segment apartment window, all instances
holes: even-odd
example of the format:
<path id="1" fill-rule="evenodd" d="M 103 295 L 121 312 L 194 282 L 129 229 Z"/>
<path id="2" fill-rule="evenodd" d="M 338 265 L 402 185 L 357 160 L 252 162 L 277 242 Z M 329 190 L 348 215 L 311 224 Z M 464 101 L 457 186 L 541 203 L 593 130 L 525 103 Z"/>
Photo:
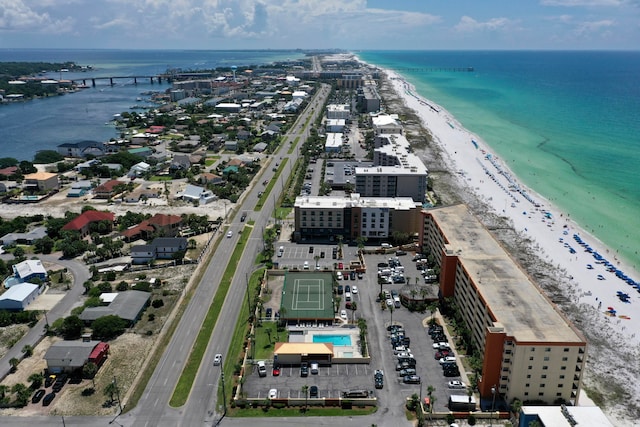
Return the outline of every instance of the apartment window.
<path id="1" fill-rule="evenodd" d="M 538 395 L 539 396 L 541 397 L 544 396 L 544 392 L 539 392 Z"/>
<path id="2" fill-rule="evenodd" d="M 514 343 L 510 340 L 506 341 L 505 340 L 505 344 L 508 346 L 512 346 L 513 344 Z"/>
<path id="3" fill-rule="evenodd" d="M 568 358 L 567 357 L 563 357 L 562 360 L 563 361 L 568 361 Z"/>
<path id="4" fill-rule="evenodd" d="M 566 370 L 566 366 L 561 366 L 561 370 Z"/>
<path id="5" fill-rule="evenodd" d="M 559 379 L 564 379 L 565 377 L 565 375 L 561 375 L 560 374 Z"/>
<path id="6" fill-rule="evenodd" d="M 530 386 L 529 382 L 528 384 L 527 382 L 525 385 L 525 388 L 529 388 Z"/>
<path id="7" fill-rule="evenodd" d="M 503 369 L 502 367 L 502 372 L 508 372 L 509 370 L 509 368 L 508 367 L 504 367 Z"/>
<path id="8" fill-rule="evenodd" d="M 563 386 L 562 382 L 561 384 L 560 382 L 557 386 L 557 388 L 562 388 Z"/>
<path id="9" fill-rule="evenodd" d="M 550 347 L 546 347 L 545 350 L 545 352 L 550 352 L 551 350 L 551 348 Z"/>
<path id="10" fill-rule="evenodd" d="M 510 358 L 505 358 L 504 361 L 504 363 L 510 363 Z"/>
<path id="11" fill-rule="evenodd" d="M 508 380 L 508 376 L 502 376 L 501 379 L 502 381 L 506 381 Z"/>
<path id="12" fill-rule="evenodd" d="M 550 360 L 549 356 L 545 356 L 544 359 L 544 361 L 549 361 Z"/>
<path id="13" fill-rule="evenodd" d="M 367 217 L 367 212 L 363 212 L 362 215 L 363 218 Z"/>
<path id="14" fill-rule="evenodd" d="M 541 377 L 541 379 L 546 379 L 547 377 L 547 375 L 546 374 L 542 374 Z"/>
<path id="15" fill-rule="evenodd" d="M 540 388 L 544 388 L 546 384 L 545 383 L 541 383 L 539 386 Z"/>
<path id="16" fill-rule="evenodd" d="M 548 370 L 548 366 L 545 365 L 541 368 L 544 370 Z"/>
<path id="17" fill-rule="evenodd" d="M 512 351 L 510 350 L 506 350 L 505 353 L 506 354 L 510 355 L 511 353 L 512 355 Z"/>
<path id="18" fill-rule="evenodd" d="M 563 394 L 559 392 L 557 393 L 556 394 L 557 397 L 561 397 L 562 395 Z"/>
<path id="19" fill-rule="evenodd" d="M 524 396 L 528 396 L 529 394 L 529 392 L 524 392 Z"/>
<path id="20" fill-rule="evenodd" d="M 528 379 L 532 378 L 531 377 L 531 374 L 529 374 L 525 377 Z"/>
<path id="21" fill-rule="evenodd" d="M 564 348 L 563 350 L 564 352 L 568 352 L 571 350 L 568 348 Z"/>
<path id="22" fill-rule="evenodd" d="M 532 361 L 534 360 L 534 357 L 532 356 L 530 356 L 529 360 Z"/>
<path id="23" fill-rule="evenodd" d="M 531 352 L 535 352 L 535 347 L 531 347 Z"/>

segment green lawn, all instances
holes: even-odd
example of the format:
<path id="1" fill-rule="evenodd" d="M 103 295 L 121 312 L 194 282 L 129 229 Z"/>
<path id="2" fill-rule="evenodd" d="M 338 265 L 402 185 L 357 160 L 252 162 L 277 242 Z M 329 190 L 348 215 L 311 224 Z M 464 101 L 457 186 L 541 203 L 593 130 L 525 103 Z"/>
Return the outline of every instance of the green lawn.
<path id="1" fill-rule="evenodd" d="M 174 407 L 179 407 L 185 404 L 188 397 L 196 375 L 207 347 L 212 331 L 215 326 L 220 312 L 231 284 L 238 263 L 242 255 L 250 234 L 250 230 L 245 227 L 244 231 L 241 235 L 238 243 L 235 248 L 228 265 L 222 278 L 218 289 L 210 306 L 208 311 L 187 361 L 186 365 L 180 377 L 169 404 Z"/>
<path id="2" fill-rule="evenodd" d="M 271 321 L 269 322 L 262 322 L 262 325 L 255 328 L 255 353 L 252 355 L 255 360 L 272 359 L 273 357 L 274 344 L 277 342 L 288 342 L 288 333 L 286 330 L 279 332 L 277 330 L 277 326 L 276 322 Z M 270 340 L 267 330 L 270 330 L 271 335 Z"/>

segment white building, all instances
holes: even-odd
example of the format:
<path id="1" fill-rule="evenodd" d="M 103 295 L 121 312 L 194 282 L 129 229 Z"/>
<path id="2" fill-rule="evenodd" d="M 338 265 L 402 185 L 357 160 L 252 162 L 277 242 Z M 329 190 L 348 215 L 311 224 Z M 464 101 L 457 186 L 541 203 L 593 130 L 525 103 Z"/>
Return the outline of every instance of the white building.
<path id="1" fill-rule="evenodd" d="M 373 129 L 376 136 L 383 134 L 403 134 L 403 129 L 397 114 L 378 114 L 371 116 L 371 120 Z"/>
<path id="2" fill-rule="evenodd" d="M 325 152 L 340 152 L 343 144 L 343 133 L 327 133 L 326 135 L 325 148 Z"/>
<path id="3" fill-rule="evenodd" d="M 345 104 L 329 104 L 327 107 L 327 111 L 326 113 L 327 119 L 348 119 L 350 116 L 350 110 L 349 105 Z"/>
<path id="4" fill-rule="evenodd" d="M 368 197 L 411 197 L 414 201 L 424 202 L 426 198 L 428 170 L 421 160 L 417 156 L 410 152 L 410 145 L 406 137 L 400 134 L 384 134 L 377 136 L 374 140 L 375 147 L 374 152 L 374 167 L 357 167 L 355 171 L 356 179 L 356 192 Z"/>
<path id="5" fill-rule="evenodd" d="M 0 296 L 0 309 L 5 310 L 22 311 L 34 300 L 35 300 L 40 293 L 40 287 L 37 285 L 29 283 L 22 283 L 13 286 Z"/>
<path id="6" fill-rule="evenodd" d="M 328 119 L 326 123 L 326 129 L 327 133 L 338 133 L 343 132 L 346 125 L 346 123 L 345 119 Z"/>

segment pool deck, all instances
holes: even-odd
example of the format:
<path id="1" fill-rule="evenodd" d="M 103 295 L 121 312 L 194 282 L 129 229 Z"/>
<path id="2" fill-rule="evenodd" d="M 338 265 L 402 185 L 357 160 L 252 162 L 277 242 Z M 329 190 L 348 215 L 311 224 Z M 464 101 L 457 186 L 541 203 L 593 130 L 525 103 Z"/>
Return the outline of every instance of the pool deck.
<path id="1" fill-rule="evenodd" d="M 351 339 L 351 345 L 341 346 L 343 345 L 334 345 L 334 356 L 333 354 L 334 363 L 340 363 L 340 360 L 349 359 L 363 359 L 360 349 L 359 342 L 359 329 L 356 327 L 314 327 L 310 328 L 302 327 L 289 327 L 289 342 L 300 342 L 313 343 L 313 336 L 326 335 L 348 335 Z"/>

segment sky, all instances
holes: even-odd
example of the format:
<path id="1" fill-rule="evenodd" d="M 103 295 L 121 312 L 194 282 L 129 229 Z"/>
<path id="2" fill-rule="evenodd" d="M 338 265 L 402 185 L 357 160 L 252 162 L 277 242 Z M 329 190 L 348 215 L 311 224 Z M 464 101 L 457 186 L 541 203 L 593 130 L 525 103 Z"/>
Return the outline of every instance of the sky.
<path id="1" fill-rule="evenodd" d="M 350 50 L 523 49 L 633 49 L 640 49 L 640 0 L 198 0 L 0 0 L 0 48 L 175 49 L 323 49 L 334 48 Z"/>

